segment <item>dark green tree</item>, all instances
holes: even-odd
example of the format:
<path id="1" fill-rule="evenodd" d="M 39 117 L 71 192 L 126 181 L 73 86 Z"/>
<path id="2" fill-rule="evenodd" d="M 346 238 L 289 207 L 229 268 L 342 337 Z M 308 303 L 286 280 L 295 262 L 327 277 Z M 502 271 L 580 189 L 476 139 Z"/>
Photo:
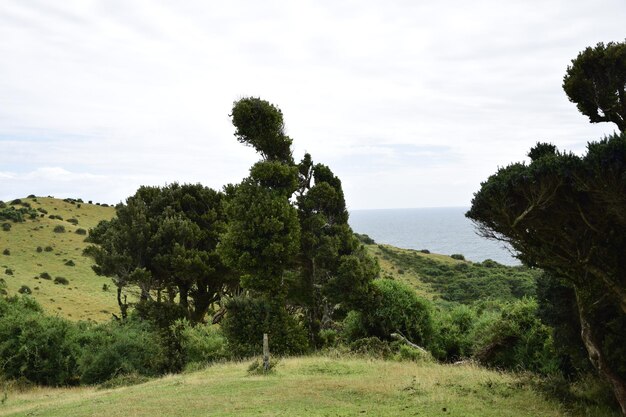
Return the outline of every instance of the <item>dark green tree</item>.
<path id="1" fill-rule="evenodd" d="M 609 42 L 609 44 L 599 43 L 594 47 L 588 47 L 577 56 L 568 67 L 563 83 L 563 87 L 570 101 L 576 104 L 579 111 L 590 119 L 591 123 L 608 122 L 615 123 L 620 131 L 626 131 L 626 43 Z"/>
<path id="2" fill-rule="evenodd" d="M 117 299 L 124 317 L 129 304 L 123 295 L 124 288 L 131 286 L 140 288 L 140 301 L 145 302 L 179 304 L 184 314 L 193 321 L 201 321 L 213 303 L 218 302 L 221 296 L 236 286 L 238 276 L 224 266 L 216 252 L 218 240 L 225 227 L 225 217 L 222 206 L 223 194 L 197 184 L 186 184 L 180 185 L 176 183 L 165 187 L 142 187 L 123 204 L 116 206 L 116 217 L 109 221 L 102 222 L 95 228 L 90 230 L 89 241 L 95 244 L 88 247 L 85 252 L 95 260 L 94 270 L 97 274 L 111 277 L 117 287 Z"/>
<path id="3" fill-rule="evenodd" d="M 626 373 L 617 354 L 623 350 L 615 340 L 626 342 L 624 323 L 626 309 L 626 180 L 626 132 L 588 145 L 587 154 L 582 157 L 550 150 L 549 146 L 541 145 L 531 150 L 532 160 L 530 164 L 516 163 L 500 169 L 486 181 L 475 195 L 467 216 L 474 221 L 483 236 L 506 242 L 518 253 L 518 258 L 528 265 L 538 267 L 566 281 L 573 287 L 576 298 L 582 338 L 592 364 L 611 384 L 622 409 L 626 413 Z"/>

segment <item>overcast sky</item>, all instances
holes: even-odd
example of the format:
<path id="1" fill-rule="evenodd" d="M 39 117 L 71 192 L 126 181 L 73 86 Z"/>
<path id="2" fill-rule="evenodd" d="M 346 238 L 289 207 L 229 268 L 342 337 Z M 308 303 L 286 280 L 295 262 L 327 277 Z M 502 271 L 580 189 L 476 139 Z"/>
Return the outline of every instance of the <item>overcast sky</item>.
<path id="1" fill-rule="evenodd" d="M 591 125 L 567 99 L 560 86 L 567 66 L 579 51 L 598 42 L 623 41 L 626 36 L 626 0 L 507 0 L 306 1 L 157 1 L 153 0 L 59 1 L 2 0 L 0 10 L 0 200 L 33 194 L 80 198 L 109 203 L 121 202 L 141 185 L 162 185 L 173 182 L 199 182 L 214 188 L 240 181 L 258 156 L 235 140 L 229 114 L 233 101 L 244 96 L 259 96 L 281 107 L 297 160 L 308 151 L 316 162 L 327 163 L 342 180 L 349 209 L 457 206 L 468 206 L 479 185 L 500 166 L 522 159 L 536 141 L 551 141 L 561 148 L 583 153 L 586 142 L 615 131 L 612 124 Z"/>

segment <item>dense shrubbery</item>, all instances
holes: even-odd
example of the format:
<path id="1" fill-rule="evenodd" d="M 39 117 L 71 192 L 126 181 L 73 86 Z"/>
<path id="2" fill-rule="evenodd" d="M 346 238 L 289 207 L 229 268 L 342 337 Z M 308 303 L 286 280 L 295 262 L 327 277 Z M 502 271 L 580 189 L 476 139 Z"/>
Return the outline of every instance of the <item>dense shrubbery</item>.
<path id="1" fill-rule="evenodd" d="M 470 303 L 483 299 L 513 300 L 528 296 L 535 296 L 536 290 L 536 280 L 541 272 L 524 267 L 511 267 L 502 265 L 490 260 L 481 263 L 462 262 L 451 264 L 436 261 L 421 255 L 416 251 L 394 251 L 382 245 L 378 245 L 383 257 L 392 261 L 404 270 L 410 270 L 416 273 L 422 281 L 429 283 L 435 291 L 439 293 L 444 300 L 466 303 Z"/>
<path id="2" fill-rule="evenodd" d="M 262 298 L 254 298 L 242 297 L 230 300 L 227 304 L 228 313 L 222 324 L 223 331 L 227 339 L 230 352 L 237 357 L 247 357 L 259 354 L 262 350 L 262 341 L 263 333 L 268 333 L 274 354 L 298 354 L 303 353 L 308 349 L 307 334 L 301 323 L 299 322 L 282 307 L 272 303 Z"/>

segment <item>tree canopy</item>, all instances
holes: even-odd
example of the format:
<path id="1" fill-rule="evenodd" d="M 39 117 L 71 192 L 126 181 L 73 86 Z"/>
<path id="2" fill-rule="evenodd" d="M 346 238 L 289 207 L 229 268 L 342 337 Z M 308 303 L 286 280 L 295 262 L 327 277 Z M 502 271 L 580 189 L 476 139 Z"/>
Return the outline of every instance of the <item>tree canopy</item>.
<path id="1" fill-rule="evenodd" d="M 572 61 L 572 65 L 568 67 L 563 83 L 563 87 L 570 101 L 576 104 L 579 111 L 590 119 L 591 123 L 606 122 L 614 122 L 620 131 L 626 131 L 626 43 L 610 42 L 606 44 L 600 42 L 594 47 L 588 47 L 583 51 Z"/>

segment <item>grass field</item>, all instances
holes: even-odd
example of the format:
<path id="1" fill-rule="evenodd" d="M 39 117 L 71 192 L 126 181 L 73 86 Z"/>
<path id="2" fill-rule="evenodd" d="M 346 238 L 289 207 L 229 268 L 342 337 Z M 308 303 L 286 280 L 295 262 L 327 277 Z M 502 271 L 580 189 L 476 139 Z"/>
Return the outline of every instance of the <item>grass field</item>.
<path id="1" fill-rule="evenodd" d="M 469 365 L 458 366 L 385 361 L 350 358 L 335 359 L 315 356 L 311 357 L 282 359 L 273 374 L 266 376 L 251 376 L 246 372 L 249 362 L 219 364 L 196 372 L 160 378 L 138 385 L 113 389 L 82 388 L 52 389 L 37 388 L 21 392 L 9 390 L 4 404 L 0 406 L 0 416 L 56 416 L 61 417 L 105 415 L 109 417 L 146 416 L 352 416 L 360 415 L 381 416 L 460 416 L 466 417 L 513 416 L 571 416 L 556 403 L 545 399 L 530 387 L 524 378 L 511 374 L 500 373 Z M 588 416 L 610 415 L 592 413 Z"/>
<path id="2" fill-rule="evenodd" d="M 23 285 L 31 289 L 32 294 L 47 312 L 75 320 L 82 319 L 103 320 L 111 317 L 111 312 L 118 311 L 113 290 L 103 291 L 103 284 L 112 285 L 109 278 L 97 276 L 91 268 L 92 260 L 81 255 L 86 245 L 84 235 L 77 234 L 76 230 L 80 228 L 87 230 L 97 224 L 100 220 L 112 218 L 115 212 L 114 208 L 84 203 L 71 203 L 59 199 L 38 197 L 20 199 L 30 204 L 35 209 L 41 209 L 47 212 L 43 216 L 17 223 L 11 223 L 11 231 L 0 231 L 0 275 L 6 282 L 9 295 L 15 294 Z M 55 284 L 54 278 L 63 277 L 70 281 L 67 285 Z M 60 233 L 54 232 L 55 226 L 63 226 L 66 232 Z M 45 272 L 51 279 L 44 279 L 39 276 Z M 10 250 L 10 255 L 2 254 L 5 249 Z M 69 219 L 76 219 L 77 224 L 69 223 Z M 13 271 L 12 275 L 7 274 L 7 268 Z M 60 216 L 62 220 L 57 218 L 51 219 L 50 216 Z"/>

